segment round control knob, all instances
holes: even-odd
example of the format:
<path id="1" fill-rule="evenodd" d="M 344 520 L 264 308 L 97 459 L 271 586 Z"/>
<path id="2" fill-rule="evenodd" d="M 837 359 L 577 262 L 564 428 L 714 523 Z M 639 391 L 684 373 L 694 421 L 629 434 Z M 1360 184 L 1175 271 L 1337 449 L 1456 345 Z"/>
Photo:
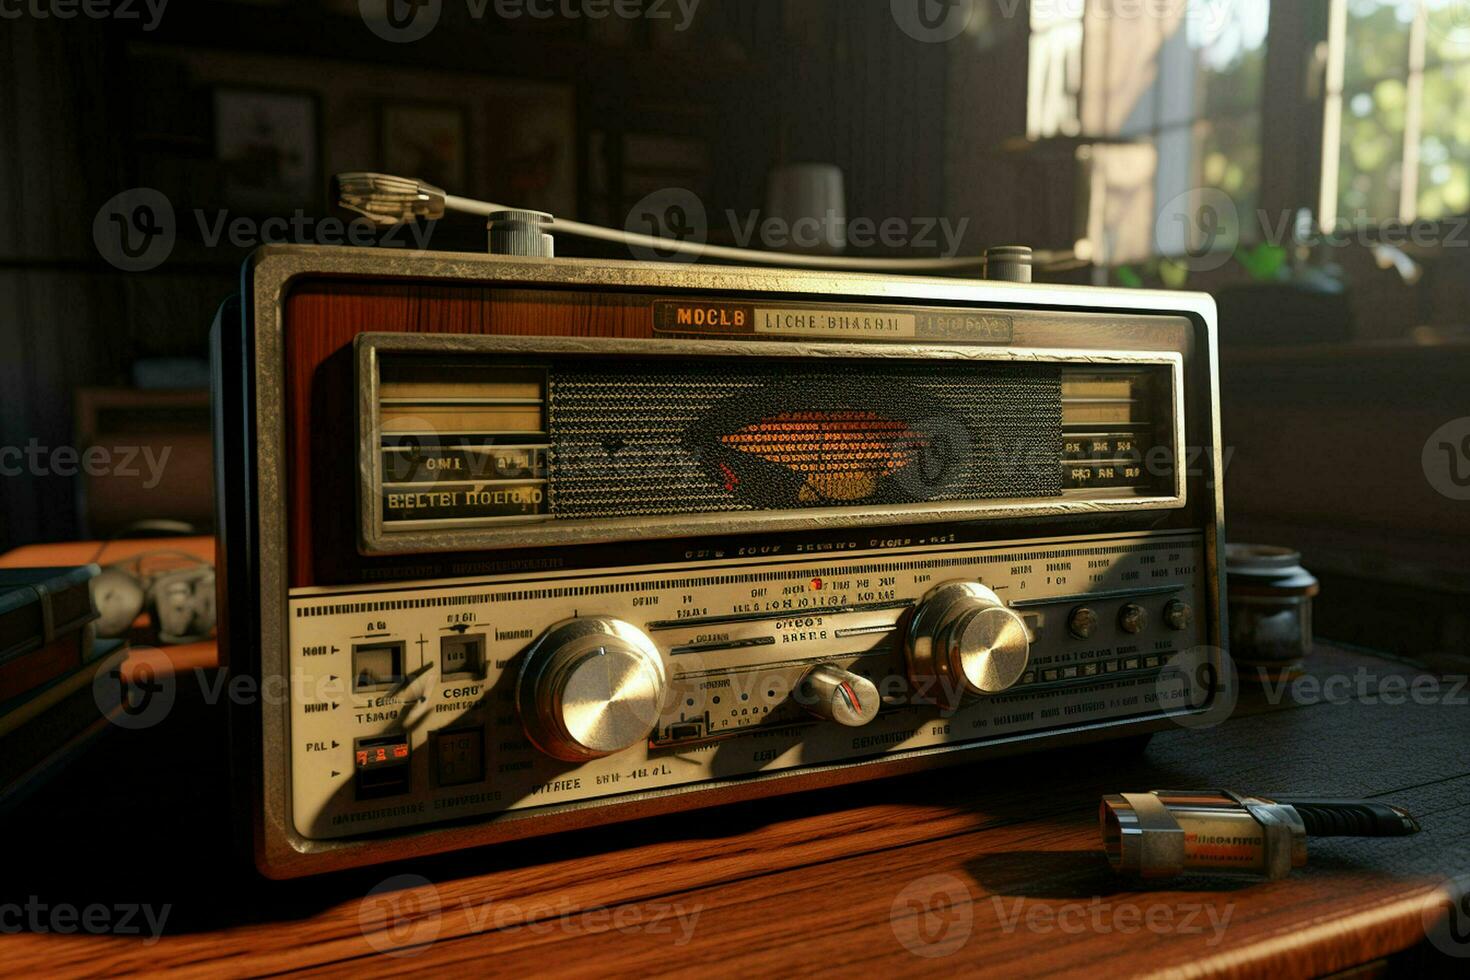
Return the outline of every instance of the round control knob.
<path id="1" fill-rule="evenodd" d="M 1188 603 L 1178 600 L 1173 600 L 1165 607 L 1164 614 L 1165 621 L 1170 628 L 1176 631 L 1186 631 L 1193 625 L 1193 609 Z"/>
<path id="2" fill-rule="evenodd" d="M 1119 615 L 1119 626 L 1122 631 L 1128 634 L 1135 635 L 1143 632 L 1148 624 L 1148 611 L 1136 603 L 1130 603 L 1123 606 Z"/>
<path id="3" fill-rule="evenodd" d="M 994 591 L 977 583 L 957 582 L 941 585 L 930 591 L 921 601 L 911 623 L 906 646 L 909 673 L 920 697 L 950 708 L 969 697 L 1001 693 L 1018 683 L 1029 662 L 1029 631 L 1020 617 L 1009 609 Z"/>
<path id="4" fill-rule="evenodd" d="M 1074 609 L 1071 613 L 1068 621 L 1069 631 L 1075 638 L 1085 640 L 1091 638 L 1098 628 L 1099 620 L 1095 611 L 1088 607 L 1084 606 Z"/>
<path id="5" fill-rule="evenodd" d="M 644 633 L 623 621 L 600 618 L 576 618 L 552 626 L 525 653 L 517 685 L 517 702 L 524 728 L 531 741 L 550 756 L 566 761 L 584 761 L 618 753 L 649 738 L 667 699 L 669 668 L 665 657 Z"/>
<path id="6" fill-rule="evenodd" d="M 850 727 L 861 727 L 876 718 L 880 707 L 880 696 L 877 688 L 870 680 L 831 665 L 822 665 L 812 669 L 803 678 L 797 690 L 798 703 L 818 717 Z"/>

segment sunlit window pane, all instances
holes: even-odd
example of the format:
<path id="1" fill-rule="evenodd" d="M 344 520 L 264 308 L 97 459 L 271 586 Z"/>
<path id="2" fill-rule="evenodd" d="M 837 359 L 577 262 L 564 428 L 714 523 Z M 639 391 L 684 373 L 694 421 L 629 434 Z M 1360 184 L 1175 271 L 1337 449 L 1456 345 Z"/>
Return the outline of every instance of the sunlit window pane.
<path id="1" fill-rule="evenodd" d="M 1437 219 L 1470 211 L 1470 63 L 1446 64 L 1426 72 L 1424 82 L 1424 135 L 1421 141 L 1418 217 Z"/>
<path id="2" fill-rule="evenodd" d="M 1345 88 L 1359 88 L 1389 76 L 1404 77 L 1408 74 L 1410 28 L 1415 17 L 1418 0 L 1347 0 L 1348 11 L 1346 41 Z"/>
<path id="3" fill-rule="evenodd" d="M 1336 195 L 1338 221 L 1350 224 L 1381 224 L 1387 221 L 1444 218 L 1470 211 L 1470 4 L 1464 0 L 1335 0 L 1344 16 L 1346 30 L 1341 57 L 1345 82 L 1340 98 L 1329 101 L 1329 112 L 1337 113 L 1340 104 L 1341 131 L 1339 145 L 1327 151 L 1339 153 Z"/>
<path id="4" fill-rule="evenodd" d="M 1378 223 L 1398 217 L 1403 170 L 1404 129 L 1406 117 L 1406 83 L 1397 79 L 1386 79 L 1364 90 L 1345 92 L 1344 97 L 1339 194 L 1340 207 L 1339 220 L 1347 224 Z"/>
<path id="5" fill-rule="evenodd" d="M 1430 64 L 1450 62 L 1470 61 L 1470 4 L 1462 0 L 1425 0 L 1428 22 L 1428 58 Z"/>

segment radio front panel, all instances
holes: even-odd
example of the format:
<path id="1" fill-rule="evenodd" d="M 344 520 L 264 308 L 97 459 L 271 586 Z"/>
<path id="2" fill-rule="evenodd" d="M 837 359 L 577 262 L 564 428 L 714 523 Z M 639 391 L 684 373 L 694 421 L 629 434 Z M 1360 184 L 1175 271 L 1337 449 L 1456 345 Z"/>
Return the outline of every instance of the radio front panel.
<path id="1" fill-rule="evenodd" d="M 1170 535 L 1009 542 L 981 547 L 947 544 L 792 561 L 752 560 L 641 569 L 531 580 L 419 583 L 380 590 L 293 595 L 290 606 L 292 800 L 294 825 L 309 839 L 333 839 L 403 826 L 557 805 L 615 803 L 623 795 L 819 765 L 1042 736 L 1049 731 L 1195 708 L 1206 698 L 1195 671 L 1181 671 L 1175 659 L 1207 643 L 1203 537 Z M 526 647 L 553 625 L 577 617 L 602 617 L 631 624 L 652 639 L 671 664 L 668 698 L 653 715 L 648 739 L 617 755 L 579 763 L 555 759 L 528 739 L 516 706 L 518 674 Z M 1016 685 L 1005 693 L 948 711 L 914 703 L 905 665 L 903 632 L 918 601 L 937 584 L 955 580 L 982 582 L 1018 610 L 1031 636 L 1029 664 Z M 872 681 L 880 699 L 875 719 L 855 729 L 822 720 L 800 690 L 803 677 L 826 664 Z"/>
<path id="2" fill-rule="evenodd" d="M 220 482 L 230 670 L 287 696 L 235 708 L 236 761 L 254 802 L 252 833 L 261 870 L 286 877 L 825 786 L 1021 751 L 1156 731 L 1211 705 L 1222 665 L 1221 519 L 1213 309 L 1207 298 L 1184 295 L 654 265 L 385 254 L 378 250 L 294 247 L 264 249 L 249 267 L 239 332 L 220 328 Z"/>

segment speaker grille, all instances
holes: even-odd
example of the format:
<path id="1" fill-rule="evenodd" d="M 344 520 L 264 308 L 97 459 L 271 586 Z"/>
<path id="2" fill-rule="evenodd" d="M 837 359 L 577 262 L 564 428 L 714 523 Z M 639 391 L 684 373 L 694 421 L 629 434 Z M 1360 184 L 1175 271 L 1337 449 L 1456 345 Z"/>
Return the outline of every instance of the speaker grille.
<path id="1" fill-rule="evenodd" d="M 867 361 L 816 366 L 722 360 L 690 363 L 640 362 L 554 367 L 548 380 L 549 509 L 559 519 L 586 519 L 728 511 L 750 511 L 1061 496 L 1062 392 L 1060 366 L 958 362 L 873 364 Z"/>

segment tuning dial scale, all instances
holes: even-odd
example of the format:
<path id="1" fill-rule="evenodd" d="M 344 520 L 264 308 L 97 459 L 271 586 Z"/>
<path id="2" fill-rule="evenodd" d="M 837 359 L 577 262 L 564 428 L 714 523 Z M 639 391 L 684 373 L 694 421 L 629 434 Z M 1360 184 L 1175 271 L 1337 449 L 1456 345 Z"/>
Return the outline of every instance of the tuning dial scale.
<path id="1" fill-rule="evenodd" d="M 921 599 L 910 625 L 905 649 L 909 676 L 917 696 L 951 710 L 969 699 L 1005 692 L 1020 681 L 1030 660 L 1030 633 L 1019 615 L 1010 610 L 993 590 L 975 582 L 951 582 L 935 587 Z"/>
<path id="2" fill-rule="evenodd" d="M 667 659 L 646 634 L 630 624 L 612 618 L 571 618 L 548 629 L 526 652 L 517 684 L 517 701 L 524 729 L 530 741 L 547 754 L 564 761 L 579 762 L 613 755 L 646 741 L 656 725 L 667 698 L 670 672 Z"/>

